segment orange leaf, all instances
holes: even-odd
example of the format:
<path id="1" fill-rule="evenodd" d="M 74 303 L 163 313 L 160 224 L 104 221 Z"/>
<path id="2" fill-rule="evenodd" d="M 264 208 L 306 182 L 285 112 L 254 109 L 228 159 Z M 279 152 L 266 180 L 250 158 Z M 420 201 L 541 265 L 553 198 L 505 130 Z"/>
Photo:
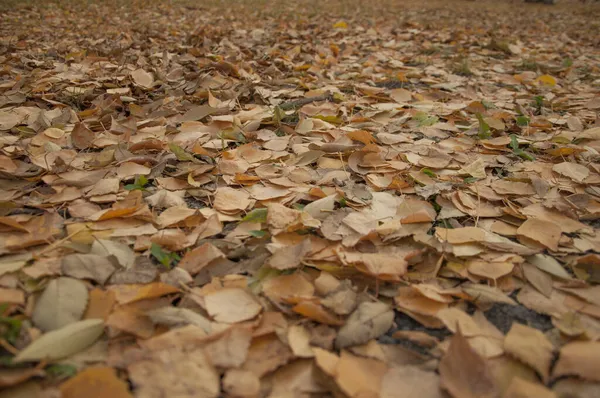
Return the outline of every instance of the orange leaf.
<path id="1" fill-rule="evenodd" d="M 347 137 L 355 141 L 358 141 L 366 145 L 368 145 L 374 143 L 375 141 L 371 133 L 367 131 L 363 130 L 355 130 L 357 131 L 348 132 Z"/>
<path id="2" fill-rule="evenodd" d="M 96 288 L 89 292 L 89 299 L 86 311 L 82 319 L 106 319 L 111 312 L 116 301 L 115 296 L 115 292 L 110 290 L 106 291 Z"/>
<path id="3" fill-rule="evenodd" d="M 81 372 L 61 385 L 59 388 L 63 398 L 93 397 L 98 398 L 131 398 L 133 397 L 129 391 L 128 386 L 126 382 L 118 378 L 114 369 L 109 367 L 92 367 Z"/>
<path id="4" fill-rule="evenodd" d="M 342 325 L 345 323 L 339 319 L 328 311 L 324 309 L 321 305 L 311 301 L 303 301 L 292 308 L 293 311 L 304 316 L 308 318 L 324 324 L 338 326 Z"/>
<path id="5" fill-rule="evenodd" d="M 180 290 L 171 285 L 160 282 L 155 282 L 145 285 L 139 285 L 135 284 L 129 285 L 119 285 L 111 286 L 110 289 L 116 294 L 116 300 L 119 304 L 132 303 L 141 300 L 159 297 L 178 292 Z"/>

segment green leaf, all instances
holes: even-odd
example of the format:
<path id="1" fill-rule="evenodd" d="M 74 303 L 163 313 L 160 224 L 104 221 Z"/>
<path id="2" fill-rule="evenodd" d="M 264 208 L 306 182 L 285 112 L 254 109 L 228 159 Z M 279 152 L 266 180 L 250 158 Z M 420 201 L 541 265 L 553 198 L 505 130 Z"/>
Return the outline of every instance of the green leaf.
<path id="1" fill-rule="evenodd" d="M 259 208 L 253 210 L 246 215 L 242 220 L 242 222 L 255 222 L 262 223 L 266 222 L 266 219 L 268 211 L 267 208 Z"/>
<path id="2" fill-rule="evenodd" d="M 18 339 L 22 325 L 22 321 L 17 319 L 9 318 L 11 317 L 0 316 L 0 336 L 13 345 L 17 339 Z"/>
<path id="3" fill-rule="evenodd" d="M 142 175 L 138 175 L 135 179 L 133 184 L 128 184 L 123 187 L 127 190 L 140 190 L 144 191 L 146 189 L 145 187 L 148 183 L 149 181 L 146 176 Z"/>
<path id="4" fill-rule="evenodd" d="M 339 201 L 339 203 L 340 207 L 345 208 L 343 207 L 347 207 L 347 201 L 345 197 L 342 197 Z"/>
<path id="5" fill-rule="evenodd" d="M 516 121 L 517 125 L 522 127 L 525 126 L 529 125 L 530 121 L 530 117 L 529 119 L 528 117 L 523 115 L 519 115 L 518 117 L 517 115 Z"/>
<path id="6" fill-rule="evenodd" d="M 487 109 L 493 109 L 497 107 L 493 104 L 493 103 L 486 100 L 482 100 L 481 102 L 483 106 Z"/>
<path id="7" fill-rule="evenodd" d="M 56 378 L 63 379 L 73 377 L 77 373 L 77 369 L 75 366 L 67 364 L 54 364 L 45 368 L 46 373 L 52 378 Z"/>
<path id="8" fill-rule="evenodd" d="M 544 105 L 545 98 L 542 96 L 534 96 L 535 106 L 539 109 L 543 107 Z"/>
<path id="9" fill-rule="evenodd" d="M 520 149 L 516 151 L 515 150 L 515 154 L 525 160 L 532 161 L 536 160 L 535 156 L 521 149 Z"/>
<path id="10" fill-rule="evenodd" d="M 510 145 L 512 149 L 514 154 L 520 157 L 525 160 L 532 161 L 536 160 L 535 159 L 535 158 L 536 157 L 520 148 L 519 147 L 518 139 L 517 139 L 516 135 L 512 134 L 510 135 L 511 140 Z"/>
<path id="11" fill-rule="evenodd" d="M 429 115 L 424 112 L 418 112 L 413 116 L 413 120 L 417 121 L 419 127 L 424 127 L 431 126 L 435 124 L 440 120 L 437 116 L 433 116 Z"/>
<path id="12" fill-rule="evenodd" d="M 510 137 L 511 140 L 510 145 L 513 151 L 515 151 L 519 149 L 519 145 L 518 140 L 515 134 L 511 134 Z"/>
<path id="13" fill-rule="evenodd" d="M 259 238 L 265 237 L 267 233 L 266 231 L 260 230 L 251 230 L 253 231 L 249 231 L 249 234 L 254 237 Z"/>
<path id="14" fill-rule="evenodd" d="M 177 145 L 173 143 L 169 143 L 169 148 L 171 151 L 176 156 L 178 160 L 183 161 L 192 161 L 196 160 L 194 156 L 191 154 L 185 151 L 184 149 Z"/>
<path id="15" fill-rule="evenodd" d="M 275 106 L 273 117 L 273 121 L 278 125 L 280 124 L 283 119 L 286 115 L 284 110 L 282 110 L 279 106 Z"/>
<path id="16" fill-rule="evenodd" d="M 420 171 L 422 172 L 430 177 L 434 178 L 438 178 L 437 177 L 436 173 L 431 170 L 427 168 L 424 168 Z"/>
<path id="17" fill-rule="evenodd" d="M 158 244 L 152 243 L 150 251 L 152 256 L 164 266 L 170 269 L 175 264 L 182 258 L 176 253 L 166 251 L 160 246 Z"/>
<path id="18" fill-rule="evenodd" d="M 144 175 L 139 175 L 135 178 L 135 182 L 134 183 L 138 185 L 143 187 L 147 185 L 149 181 L 147 177 Z"/>
<path id="19" fill-rule="evenodd" d="M 474 177 L 467 177 L 463 179 L 463 182 L 466 184 L 471 184 L 477 181 L 478 181 L 478 179 Z"/>
<path id="20" fill-rule="evenodd" d="M 476 116 L 478 120 L 479 124 L 479 130 L 478 137 L 481 139 L 487 139 L 491 138 L 490 128 L 488 124 L 485 121 L 483 117 L 480 113 L 477 113 Z"/>

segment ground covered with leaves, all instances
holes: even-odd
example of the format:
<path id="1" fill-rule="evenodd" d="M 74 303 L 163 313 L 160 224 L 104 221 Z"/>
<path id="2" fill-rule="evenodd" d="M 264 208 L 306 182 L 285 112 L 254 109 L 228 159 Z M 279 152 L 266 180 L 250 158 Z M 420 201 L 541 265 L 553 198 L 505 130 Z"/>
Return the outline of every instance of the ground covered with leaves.
<path id="1" fill-rule="evenodd" d="M 0 397 L 364 397 L 598 397 L 600 386 L 600 6 L 567 1 L 553 7 L 519 2 L 453 1 L 419 3 L 394 1 L 255 1 L 185 2 L 0 2 L 0 391 Z"/>

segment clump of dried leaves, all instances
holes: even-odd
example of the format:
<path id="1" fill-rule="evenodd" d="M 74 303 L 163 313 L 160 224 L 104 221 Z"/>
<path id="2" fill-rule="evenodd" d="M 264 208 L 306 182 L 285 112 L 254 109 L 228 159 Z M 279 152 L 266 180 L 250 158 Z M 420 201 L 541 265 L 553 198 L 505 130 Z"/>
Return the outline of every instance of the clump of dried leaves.
<path id="1" fill-rule="evenodd" d="M 600 84 L 597 6 L 523 6 L 458 1 L 422 4 L 397 2 L 256 2 L 232 0 L 198 6 L 184 2 L 70 2 L 4 5 L 0 14 L 0 384 L 2 397 L 301 397 L 516 397 L 599 396 L 600 355 L 600 133 Z"/>

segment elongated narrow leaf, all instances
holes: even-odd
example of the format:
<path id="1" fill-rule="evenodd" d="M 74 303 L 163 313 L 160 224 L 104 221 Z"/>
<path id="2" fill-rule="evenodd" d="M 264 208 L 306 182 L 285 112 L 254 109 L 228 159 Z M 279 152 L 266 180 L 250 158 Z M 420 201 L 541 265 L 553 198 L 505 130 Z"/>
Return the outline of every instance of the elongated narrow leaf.
<path id="1" fill-rule="evenodd" d="M 104 321 L 100 319 L 89 319 L 70 324 L 60 329 L 49 332 L 36 339 L 13 359 L 14 363 L 34 361 L 61 359 L 80 352 L 95 342 L 102 334 L 104 330 Z"/>

